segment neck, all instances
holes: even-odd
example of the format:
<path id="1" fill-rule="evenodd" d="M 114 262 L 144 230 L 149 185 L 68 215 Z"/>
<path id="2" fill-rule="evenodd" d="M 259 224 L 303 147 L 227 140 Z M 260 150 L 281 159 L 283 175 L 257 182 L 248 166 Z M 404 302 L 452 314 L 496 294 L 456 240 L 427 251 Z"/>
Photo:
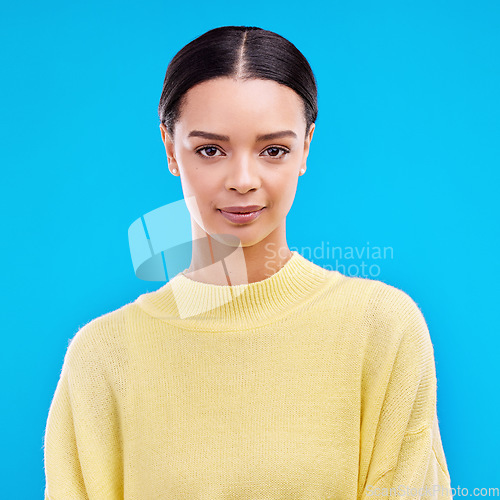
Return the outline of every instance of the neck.
<path id="1" fill-rule="evenodd" d="M 238 246 L 233 246 L 225 242 L 215 239 L 208 235 L 204 238 L 195 240 L 192 246 L 192 254 L 191 265 L 182 273 L 191 280 L 214 285 L 227 285 L 231 286 L 259 282 L 271 276 L 280 270 L 292 258 L 292 253 L 285 242 L 280 245 L 263 241 L 258 244 L 246 247 Z"/>

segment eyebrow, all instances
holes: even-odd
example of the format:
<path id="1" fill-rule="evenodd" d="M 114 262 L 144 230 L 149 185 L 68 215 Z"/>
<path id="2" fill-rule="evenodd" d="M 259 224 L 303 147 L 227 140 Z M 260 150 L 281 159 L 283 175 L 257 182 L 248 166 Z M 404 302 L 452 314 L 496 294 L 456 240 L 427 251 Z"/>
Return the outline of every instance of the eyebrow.
<path id="1" fill-rule="evenodd" d="M 287 137 L 297 138 L 296 133 L 291 130 L 282 130 L 284 131 L 275 132 L 261 135 L 257 136 L 256 140 L 258 141 L 278 139 L 280 138 Z M 201 137 L 207 139 L 223 141 L 228 141 L 230 140 L 229 136 L 225 135 L 221 135 L 203 131 L 197 130 L 192 130 L 188 135 L 188 137 Z"/>

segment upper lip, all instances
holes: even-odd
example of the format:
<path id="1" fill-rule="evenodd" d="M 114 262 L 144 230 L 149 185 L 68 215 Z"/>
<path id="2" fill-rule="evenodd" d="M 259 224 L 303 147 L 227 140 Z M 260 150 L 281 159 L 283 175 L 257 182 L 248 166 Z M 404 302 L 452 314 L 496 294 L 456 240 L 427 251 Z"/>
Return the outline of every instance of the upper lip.
<path id="1" fill-rule="evenodd" d="M 263 208 L 264 208 L 264 206 L 256 205 L 253 205 L 249 206 L 235 206 L 225 207 L 218 209 L 220 210 L 231 213 L 247 213 L 257 211 Z"/>

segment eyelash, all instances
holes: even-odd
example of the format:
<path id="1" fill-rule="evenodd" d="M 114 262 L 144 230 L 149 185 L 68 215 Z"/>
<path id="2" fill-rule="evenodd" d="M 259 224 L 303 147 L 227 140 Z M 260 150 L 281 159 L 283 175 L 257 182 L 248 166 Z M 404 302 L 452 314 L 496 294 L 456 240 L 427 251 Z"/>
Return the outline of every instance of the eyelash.
<path id="1" fill-rule="evenodd" d="M 266 151 L 270 149 L 277 149 L 285 153 L 278 157 L 267 155 L 268 156 L 273 159 L 281 160 L 286 157 L 286 155 L 290 153 L 290 149 L 280 146 L 270 146 L 263 151 Z M 195 150 L 195 153 L 204 159 L 210 160 L 209 159 L 215 158 L 218 156 L 205 156 L 200 152 L 206 149 L 213 148 L 214 148 L 220 151 L 220 148 L 214 145 L 207 145 L 202 147 Z"/>

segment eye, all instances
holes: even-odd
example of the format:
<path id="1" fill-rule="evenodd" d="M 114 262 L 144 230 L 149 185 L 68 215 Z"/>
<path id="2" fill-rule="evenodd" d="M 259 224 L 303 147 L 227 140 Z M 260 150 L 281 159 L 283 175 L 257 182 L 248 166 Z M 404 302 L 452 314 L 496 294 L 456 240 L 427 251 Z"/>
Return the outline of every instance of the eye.
<path id="1" fill-rule="evenodd" d="M 264 150 L 271 154 L 264 155 L 273 158 L 281 159 L 285 157 L 290 151 L 286 148 L 278 146 L 272 146 Z M 280 151 L 283 154 L 279 155 Z"/>
<path id="2" fill-rule="evenodd" d="M 218 156 L 222 156 L 225 154 L 216 146 L 212 145 L 208 145 L 200 148 L 195 151 L 195 153 L 204 158 L 213 158 Z M 272 158 L 281 159 L 285 157 L 290 151 L 287 148 L 279 146 L 272 146 L 263 151 L 269 153 L 264 155 Z M 217 152 L 222 153 L 217 155 Z"/>
<path id="3" fill-rule="evenodd" d="M 218 156 L 222 156 L 214 154 L 218 151 L 221 152 L 219 148 L 215 146 L 211 145 L 208 145 L 203 147 L 196 150 L 195 153 L 204 158 L 210 158 Z M 205 154 L 202 153 L 204 150 Z"/>

